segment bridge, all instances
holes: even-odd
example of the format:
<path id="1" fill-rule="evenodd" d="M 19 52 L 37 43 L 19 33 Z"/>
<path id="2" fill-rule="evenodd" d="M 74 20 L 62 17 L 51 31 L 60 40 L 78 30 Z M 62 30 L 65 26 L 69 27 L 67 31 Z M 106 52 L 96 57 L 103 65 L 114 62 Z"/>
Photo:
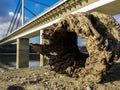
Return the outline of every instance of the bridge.
<path id="1" fill-rule="evenodd" d="M 8 44 L 14 42 L 16 42 L 17 47 L 16 50 L 16 68 L 19 68 L 28 67 L 29 61 L 29 38 L 39 35 L 41 36 L 40 40 L 40 44 L 42 44 L 42 36 L 43 29 L 44 29 L 59 21 L 63 15 L 64 16 L 70 14 L 74 14 L 78 12 L 82 12 L 89 11 L 87 12 L 97 11 L 105 13 L 111 15 L 119 14 L 120 12 L 119 7 L 120 9 L 120 0 L 61 0 L 61 1 L 57 3 L 53 6 L 51 7 L 47 10 L 30 21 L 17 29 L 11 33 L 6 36 L 6 37 L 1 40 L 0 41 L 0 45 Z M 45 61 L 44 60 L 42 55 L 40 55 L 40 66 L 43 66 Z"/>

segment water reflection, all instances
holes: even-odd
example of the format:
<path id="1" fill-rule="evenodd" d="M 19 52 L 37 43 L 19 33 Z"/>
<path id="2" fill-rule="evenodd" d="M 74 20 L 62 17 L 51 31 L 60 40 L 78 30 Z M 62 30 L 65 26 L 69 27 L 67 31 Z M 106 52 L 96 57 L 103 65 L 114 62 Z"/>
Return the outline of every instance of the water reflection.
<path id="1" fill-rule="evenodd" d="M 37 60 L 33 61 L 29 61 L 29 67 L 31 68 L 32 67 L 36 67 L 40 66 L 39 61 L 35 61 Z M 9 62 L 9 66 L 10 64 L 11 66 L 16 67 L 16 62 Z"/>
<path id="2" fill-rule="evenodd" d="M 0 71 L 4 70 L 5 69 L 6 71 L 7 68 L 12 69 L 10 68 L 14 69 L 16 66 L 16 54 L 14 53 L 0 53 Z M 32 67 L 39 67 L 40 66 L 39 62 L 40 64 L 39 59 L 39 54 L 37 53 L 30 53 L 29 56 L 30 60 L 29 61 L 29 65 L 30 69 Z"/>

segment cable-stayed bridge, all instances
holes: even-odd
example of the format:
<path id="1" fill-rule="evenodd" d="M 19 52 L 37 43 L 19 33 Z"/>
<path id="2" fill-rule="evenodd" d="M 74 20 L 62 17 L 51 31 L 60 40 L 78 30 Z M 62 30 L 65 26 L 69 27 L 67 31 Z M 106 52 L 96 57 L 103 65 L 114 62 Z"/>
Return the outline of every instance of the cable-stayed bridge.
<path id="1" fill-rule="evenodd" d="M 12 42 L 16 42 L 17 47 L 16 52 L 16 68 L 27 67 L 28 67 L 29 59 L 29 38 L 39 35 L 41 36 L 42 32 L 42 30 L 46 28 L 59 21 L 62 16 L 69 14 L 74 14 L 78 12 L 82 12 L 89 11 L 89 12 L 94 11 L 99 11 L 108 14 L 112 15 L 119 14 L 120 12 L 120 0 L 61 0 L 61 1 L 57 3 L 53 6 L 39 15 L 37 16 L 33 19 L 27 23 L 23 24 L 21 27 L 15 28 L 14 32 L 11 28 L 7 33 L 7 36 L 1 40 L 0 41 L 0 45 L 2 45 L 7 44 Z M 44 61 L 41 57 L 40 62 L 41 67 L 43 64 L 44 66 Z M 27 10 L 33 14 L 35 13 L 31 12 L 28 8 L 26 8 Z M 42 43 L 42 37 L 40 43 L 41 45 Z M 23 23 L 24 23 L 24 17 L 23 19 Z M 24 9 L 23 12 L 22 10 L 23 14 L 24 14 Z"/>

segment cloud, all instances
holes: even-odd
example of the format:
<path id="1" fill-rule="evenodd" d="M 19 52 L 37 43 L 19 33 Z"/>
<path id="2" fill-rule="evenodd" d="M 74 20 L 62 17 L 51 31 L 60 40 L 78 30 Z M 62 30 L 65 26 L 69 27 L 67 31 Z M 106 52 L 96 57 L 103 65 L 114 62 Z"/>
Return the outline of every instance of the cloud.
<path id="1" fill-rule="evenodd" d="M 0 39 L 4 38 L 6 35 L 8 31 L 9 26 L 11 22 L 12 17 L 14 16 L 14 12 L 8 12 L 8 14 L 7 15 L 3 17 L 4 16 L 0 16 Z M 20 14 L 19 12 L 18 15 L 17 20 L 19 20 Z M 15 29 L 17 24 L 18 23 L 14 24 L 14 29 Z M 21 21 L 20 20 L 20 22 L 21 22 Z"/>
<path id="2" fill-rule="evenodd" d="M 0 39 L 4 38 L 7 32 L 8 28 L 10 24 L 11 17 L 8 15 L 4 16 L 5 17 L 1 16 L 0 17 Z"/>
<path id="3" fill-rule="evenodd" d="M 6 36 L 9 24 L 10 24 L 10 22 L 7 22 L 0 24 L 0 39 L 4 38 Z"/>
<path id="4" fill-rule="evenodd" d="M 13 12 L 9 12 L 9 16 L 14 16 L 14 13 Z"/>
<path id="5" fill-rule="evenodd" d="M 0 0 L 0 39 L 4 38 L 8 29 L 10 23 L 13 13 L 9 11 L 14 11 L 15 9 L 16 4 L 14 0 L 9 0 L 11 1 L 5 0 Z"/>

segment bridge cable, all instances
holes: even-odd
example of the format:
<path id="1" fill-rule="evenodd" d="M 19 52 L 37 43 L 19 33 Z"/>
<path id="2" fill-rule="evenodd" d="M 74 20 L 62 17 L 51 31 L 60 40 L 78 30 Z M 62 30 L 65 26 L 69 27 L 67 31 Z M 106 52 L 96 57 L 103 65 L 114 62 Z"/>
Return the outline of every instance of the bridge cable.
<path id="1" fill-rule="evenodd" d="M 29 12 L 34 16 L 36 16 L 36 14 L 34 13 L 29 9 L 25 6 L 25 9 Z"/>
<path id="2" fill-rule="evenodd" d="M 14 12 L 14 16 L 13 16 L 9 26 L 7 31 L 6 36 L 8 34 L 11 28 L 12 24 L 12 23 L 14 20 L 15 14 L 17 13 L 18 7 L 20 3 L 20 0 L 19 0 L 17 4 L 17 6 Z"/>
<path id="3" fill-rule="evenodd" d="M 22 7 L 20 7 L 22 3 L 20 1 L 22 0 L 19 0 L 17 4 L 17 6 L 15 10 L 14 14 L 11 21 L 6 34 L 7 36 L 8 33 L 13 31 L 16 20 L 17 20 L 18 14 L 20 12 L 20 8 Z M 47 4 L 46 4 L 33 0 L 29 0 L 35 3 L 37 3 L 43 5 L 47 7 L 52 6 Z M 36 16 L 36 14 L 34 13 L 26 7 L 23 7 L 33 15 Z M 17 22 L 16 29 L 18 27 L 21 16 L 21 15 L 20 13 L 19 21 Z"/>
<path id="4" fill-rule="evenodd" d="M 20 3 L 18 7 L 18 11 L 17 9 L 18 13 L 16 13 L 15 18 L 13 22 L 12 27 L 10 31 L 11 33 L 13 31 L 15 24 L 19 14 L 18 14 L 20 11 L 22 3 Z"/>
<path id="5" fill-rule="evenodd" d="M 16 25 L 16 29 L 15 27 L 16 30 L 18 28 L 21 21 L 20 18 L 21 20 L 22 13 L 21 15 L 22 11 L 21 9 L 20 14 L 18 21 Z"/>
<path id="6" fill-rule="evenodd" d="M 31 1 L 35 3 L 37 3 L 43 5 L 47 7 L 48 7 L 52 6 L 44 3 L 38 2 L 40 1 L 30 0 Z"/>

